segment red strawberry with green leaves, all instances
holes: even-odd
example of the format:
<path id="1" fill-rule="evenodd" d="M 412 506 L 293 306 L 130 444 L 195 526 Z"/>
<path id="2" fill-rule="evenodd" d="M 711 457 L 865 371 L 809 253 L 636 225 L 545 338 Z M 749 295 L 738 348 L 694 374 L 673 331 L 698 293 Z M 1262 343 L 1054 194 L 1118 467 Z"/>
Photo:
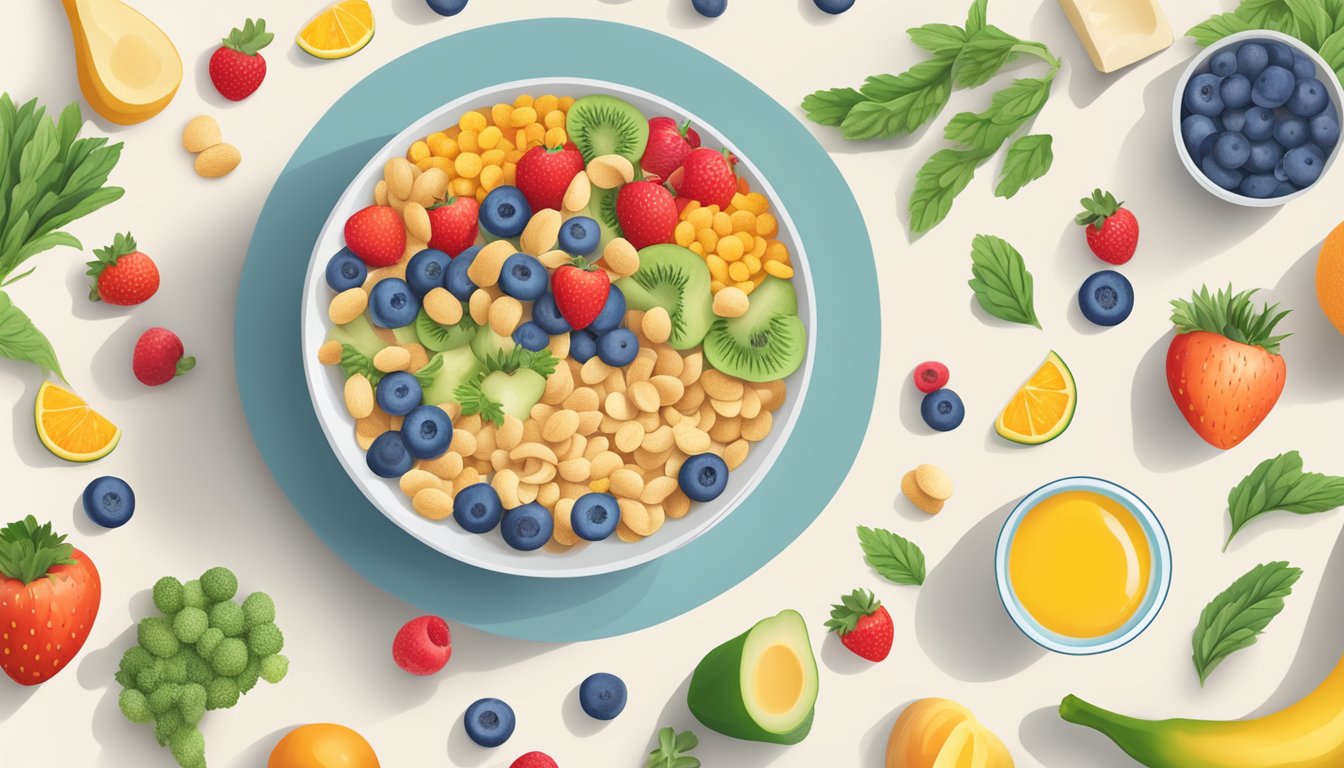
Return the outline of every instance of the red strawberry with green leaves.
<path id="1" fill-rule="evenodd" d="M 467 197 L 450 197 L 447 201 L 436 204 L 427 210 L 431 227 L 431 237 L 427 247 L 442 251 L 454 257 L 475 243 L 478 235 L 479 204 L 475 198 Z"/>
<path id="2" fill-rule="evenodd" d="M 268 67 L 259 51 L 271 43 L 274 36 L 265 30 L 265 19 L 247 19 L 242 29 L 234 28 L 228 36 L 222 40 L 222 45 L 212 54 L 209 64 L 209 76 L 217 91 L 224 97 L 233 101 L 240 101 L 255 92 L 263 82 Z"/>
<path id="3" fill-rule="evenodd" d="M 561 211 L 564 195 L 574 177 L 585 168 L 582 155 L 574 143 L 566 143 L 563 147 L 549 148 L 538 146 L 529 150 L 519 159 L 516 167 L 515 184 L 527 200 L 534 213 L 547 208 Z"/>
<path id="4" fill-rule="evenodd" d="M 89 297 L 91 301 L 100 301 L 119 306 L 133 306 L 144 302 L 154 295 L 160 284 L 159 272 L 153 260 L 139 250 L 133 237 L 128 233 L 115 235 L 113 244 L 105 248 L 94 250 L 97 260 L 86 263 L 89 268 L 86 274 L 93 278 Z"/>
<path id="5" fill-rule="evenodd" d="M 87 555 L 64 541 L 66 536 L 54 534 L 50 523 L 39 527 L 33 515 L 0 529 L 0 668 L 16 682 L 28 686 L 42 683 L 66 668 L 87 640 L 99 609 L 101 594 L 101 583 L 98 571 Z"/>
<path id="6" fill-rule="evenodd" d="M 679 197 L 686 197 L 697 201 L 703 206 L 718 205 L 722 210 L 727 208 L 738 188 L 738 181 L 733 166 L 737 160 L 728 151 L 718 151 L 704 147 L 693 150 L 685 158 L 681 167 L 669 176 L 668 180 Z"/>
<path id="7" fill-rule="evenodd" d="M 1276 312 L 1278 305 L 1265 305 L 1257 312 L 1251 302 L 1255 289 L 1233 294 L 1230 286 L 1211 295 L 1206 285 L 1188 301 L 1174 299 L 1172 317 L 1177 333 L 1169 345 L 1166 361 L 1167 382 L 1176 406 L 1195 432 L 1211 445 L 1226 450 L 1239 444 L 1259 426 L 1277 402 L 1285 386 L 1286 364 L 1280 353 L 1280 344 L 1289 334 L 1273 335 L 1273 330 L 1290 311 Z"/>
<path id="8" fill-rule="evenodd" d="M 1075 217 L 1075 223 L 1085 227 L 1087 243 L 1094 254 L 1101 260 L 1111 264 L 1124 264 L 1132 258 L 1136 250 L 1139 237 L 1139 227 L 1136 217 L 1110 193 L 1097 188 L 1090 197 L 1081 199 L 1084 210 Z"/>
<path id="9" fill-rule="evenodd" d="M 675 228 L 678 221 L 678 206 L 672 195 L 661 185 L 646 181 L 635 181 L 621 186 L 616 196 L 616 210 L 617 218 L 626 239 L 637 249 L 656 244 L 673 242 Z"/>
<path id="10" fill-rule="evenodd" d="M 844 646 L 860 657 L 875 662 L 883 661 L 890 652 L 894 637 L 894 627 L 889 613 L 869 590 L 858 589 L 842 597 L 841 604 L 832 606 L 831 617 L 825 624 L 828 630 L 837 634 Z"/>
<path id="11" fill-rule="evenodd" d="M 690 122 L 679 125 L 670 117 L 654 117 L 649 120 L 649 136 L 640 165 L 646 173 L 646 178 L 651 175 L 664 179 L 681 167 L 686 157 L 695 147 L 690 140 Z"/>
<path id="12" fill-rule="evenodd" d="M 184 355 L 184 347 L 179 337 L 173 332 L 161 327 L 155 327 L 144 332 L 135 345 L 132 363 L 133 372 L 137 379 L 147 386 L 158 386 L 186 373 L 194 368 L 196 361 L 194 357 Z"/>
<path id="13" fill-rule="evenodd" d="M 551 287 L 558 310 L 567 323 L 575 330 L 587 328 L 601 312 L 611 288 L 607 273 L 584 259 L 575 259 L 573 264 L 562 265 L 551 274 Z"/>
<path id="14" fill-rule="evenodd" d="M 406 249 L 406 231 L 402 216 L 389 206 L 371 205 L 353 214 L 347 221 L 344 228 L 344 236 L 347 247 L 370 267 L 380 267 L 394 265 L 400 261 Z"/>

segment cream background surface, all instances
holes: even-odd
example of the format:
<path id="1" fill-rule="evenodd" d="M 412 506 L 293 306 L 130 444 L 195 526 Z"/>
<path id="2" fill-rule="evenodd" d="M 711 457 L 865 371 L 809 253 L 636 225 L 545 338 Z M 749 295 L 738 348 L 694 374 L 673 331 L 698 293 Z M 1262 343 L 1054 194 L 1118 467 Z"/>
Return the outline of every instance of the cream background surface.
<path id="1" fill-rule="evenodd" d="M 149 729 L 121 719 L 111 676 L 156 578 L 226 563 L 241 572 L 244 588 L 269 590 L 278 603 L 294 671 L 279 687 L 261 686 L 232 711 L 210 713 L 204 727 L 212 766 L 259 767 L 282 732 L 301 722 L 335 721 L 356 727 L 372 741 L 386 766 L 505 766 L 524 750 L 545 749 L 565 768 L 620 768 L 640 764 L 659 725 L 696 726 L 683 703 L 690 670 L 707 649 L 781 608 L 799 608 L 809 620 L 823 678 L 814 732 L 792 749 L 733 742 L 697 726 L 705 766 L 879 766 L 887 731 L 904 703 L 930 694 L 958 699 L 1000 734 L 1023 766 L 1112 768 L 1132 764 L 1103 738 L 1059 722 L 1052 709 L 1067 692 L 1140 716 L 1238 717 L 1293 701 L 1325 675 L 1339 656 L 1344 552 L 1335 553 L 1341 517 L 1276 515 L 1249 525 L 1224 555 L 1226 491 L 1258 462 L 1284 450 L 1301 449 L 1309 469 L 1344 473 L 1344 342 L 1316 308 L 1313 281 L 1316 246 L 1339 219 L 1344 171 L 1335 171 L 1310 195 L 1284 209 L 1242 210 L 1216 201 L 1186 176 L 1172 149 L 1170 103 L 1176 80 L 1195 47 L 1188 41 L 1113 76 L 1096 74 L 1054 1 L 991 0 L 988 20 L 1017 35 L 1042 41 L 1067 61 L 1034 131 L 1054 134 L 1055 169 L 1009 202 L 991 197 L 997 161 L 983 167 L 942 226 L 911 244 L 905 232 L 905 205 L 917 166 L 941 145 L 941 127 L 956 110 L 984 108 L 991 89 L 959 93 L 932 129 L 898 140 L 849 145 L 830 129 L 811 127 L 856 191 L 876 252 L 884 322 L 878 397 L 862 451 L 831 504 L 792 546 L 743 584 L 687 615 L 633 635 L 569 646 L 503 640 L 455 625 L 453 663 L 440 677 L 413 680 L 392 666 L 390 636 L 416 609 L 371 587 L 322 545 L 281 495 L 245 429 L 233 373 L 232 317 L 238 276 L 258 210 L 288 155 L 328 106 L 354 82 L 406 50 L 472 25 L 558 14 L 622 21 L 671 34 L 729 64 L 793 110 L 806 92 L 905 68 L 919 59 L 902 30 L 931 21 L 961 23 L 968 4 L 861 0 L 844 17 L 824 17 L 806 0 L 737 0 L 713 23 L 694 15 L 687 0 L 474 2 L 456 19 L 438 19 L 417 0 L 372 0 L 380 30 L 368 49 L 343 62 L 317 63 L 291 45 L 292 34 L 322 3 L 138 1 L 182 51 L 188 78 L 166 112 L 139 127 L 93 126 L 127 143 L 113 180 L 128 189 L 124 199 L 71 228 L 90 250 L 129 227 L 164 272 L 160 294 L 133 312 L 88 303 L 81 256 L 68 250 L 49 252 L 10 294 L 52 339 L 75 386 L 127 430 L 119 450 L 94 466 L 66 466 L 43 451 L 29 424 L 39 378 L 31 367 L 1 362 L 0 506 L 8 519 L 30 512 L 70 531 L 105 575 L 101 617 L 74 668 L 35 690 L 0 682 L 0 760 L 7 768 L 171 766 Z M 999 524 L 1017 499 L 1042 483 L 1069 474 L 1103 475 L 1139 493 L 1161 516 L 1176 555 L 1171 597 L 1156 623 L 1135 643 L 1100 658 L 1048 655 L 1019 636 L 996 601 L 990 559 Z M 1161 368 L 1170 331 L 1165 302 L 1204 282 L 1266 288 L 1264 297 L 1298 310 L 1285 321 L 1288 388 L 1266 424 L 1234 451 L 1219 454 L 1193 436 L 1170 403 Z M 1228 659 L 1201 690 L 1190 664 L 1190 633 L 1205 602 L 1255 563 L 1286 558 L 1306 571 L 1286 609 L 1257 645 Z M 1078 198 L 1098 185 L 1114 190 L 1137 213 L 1143 229 L 1139 254 L 1123 271 L 1135 284 L 1139 303 L 1127 324 L 1100 333 L 1079 316 L 1074 296 L 1082 278 L 1099 268 L 1071 220 Z M 0 51 L 0 87 L 57 108 L 79 97 L 68 30 L 57 3 L 26 0 L 5 6 L 9 41 Z M 1077 418 L 1064 438 L 1038 449 L 1011 448 L 992 434 L 991 422 L 1007 396 L 1051 348 L 1070 362 L 1082 393 Z M 969 240 L 978 231 L 1002 235 L 1022 251 L 1036 280 L 1036 303 L 1045 331 L 1003 325 L 981 314 L 967 290 Z M 240 105 L 223 101 L 204 76 L 216 39 L 248 15 L 264 15 L 278 35 L 263 88 Z M 859 585 L 876 589 L 898 624 L 892 657 L 876 667 L 853 658 L 821 629 L 831 600 Z M 883 525 L 920 542 L 929 560 L 929 579 L 921 589 L 884 584 L 862 564 L 853 532 L 855 524 Z M 174 327 L 201 362 L 191 375 L 151 392 L 132 379 L 128 358 L 137 335 L 152 324 Z M 968 421 L 953 434 L 929 435 L 906 377 L 915 362 L 945 360 L 968 407 Z M 245 161 L 223 181 L 198 180 L 178 142 L 183 124 L 202 111 L 215 115 Z M 133 524 L 112 533 L 95 529 L 78 509 L 84 483 L 107 472 L 130 479 L 140 502 Z M 466 704 L 488 694 L 511 701 L 519 728 L 507 747 L 489 752 L 471 746 L 459 721 Z M 899 474 L 920 462 L 939 463 L 957 480 L 957 494 L 942 514 L 929 520 L 898 496 Z M 602 726 L 581 714 L 574 691 L 584 675 L 601 669 L 621 674 L 632 687 L 627 713 Z M 1165 8 L 1178 32 L 1220 8 L 1214 0 L 1167 0 Z M 1037 75 L 1041 65 L 1026 63 L 1012 72 Z"/>

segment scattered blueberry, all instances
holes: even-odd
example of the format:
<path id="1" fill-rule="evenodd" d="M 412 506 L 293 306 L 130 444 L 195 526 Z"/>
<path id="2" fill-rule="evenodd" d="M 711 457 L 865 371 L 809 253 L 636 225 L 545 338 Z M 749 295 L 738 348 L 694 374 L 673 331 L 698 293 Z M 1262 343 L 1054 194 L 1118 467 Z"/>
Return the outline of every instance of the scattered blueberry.
<path id="1" fill-rule="evenodd" d="M 579 701 L 584 712 L 594 719 L 606 721 L 615 719 L 625 708 L 628 695 L 626 684 L 618 677 L 608 673 L 596 673 L 583 680 L 579 689 Z"/>
<path id="2" fill-rule="evenodd" d="M 548 292 L 537 299 L 532 305 L 532 320 L 546 333 L 550 335 L 557 335 L 570 332 L 571 327 L 560 313 L 553 294 Z"/>
<path id="3" fill-rule="evenodd" d="M 512 337 L 514 342 L 525 349 L 535 352 L 544 349 L 548 346 L 550 338 L 546 331 L 535 321 L 529 321 L 519 325 L 514 331 Z"/>
<path id="4" fill-rule="evenodd" d="M 1308 144 L 1287 151 L 1284 156 L 1283 164 L 1288 180 L 1299 187 L 1307 187 L 1314 183 L 1321 175 L 1324 164 L 1324 158 L 1320 150 L 1314 145 Z"/>
<path id="5" fill-rule="evenodd" d="M 1215 136 L 1218 132 L 1218 128 L 1212 119 L 1208 116 L 1191 114 L 1183 119 L 1181 125 L 1182 136 L 1187 150 L 1191 156 L 1196 158 L 1200 157 L 1200 148 L 1204 141 L 1211 136 Z"/>
<path id="6" fill-rule="evenodd" d="M 575 216 L 563 222 L 558 238 L 559 248 L 568 253 L 579 256 L 585 256 L 593 252 L 599 243 L 601 235 L 598 223 L 590 217 L 582 216 Z"/>
<path id="7" fill-rule="evenodd" d="M 1240 132 L 1244 128 L 1246 120 L 1245 113 L 1241 111 L 1227 110 L 1219 118 L 1224 131 Z"/>
<path id="8" fill-rule="evenodd" d="M 468 0 L 426 0 L 429 8 L 436 13 L 446 17 L 455 15 L 459 13 L 466 7 Z"/>
<path id="9" fill-rule="evenodd" d="M 477 482 L 458 491 L 454 499 L 453 517 L 463 529 L 476 534 L 486 533 L 494 529 L 499 523 L 503 514 L 503 507 L 496 491 L 488 482 Z"/>
<path id="10" fill-rule="evenodd" d="M 1214 146 L 1212 156 L 1216 163 L 1226 169 L 1236 169 L 1244 165 L 1249 158 L 1251 150 L 1250 143 L 1243 134 L 1231 131 L 1227 131 L 1219 135 Z"/>
<path id="11" fill-rule="evenodd" d="M 549 274 L 545 267 L 534 257 L 523 253 L 515 253 L 504 261 L 499 278 L 500 289 L 506 294 L 522 301 L 533 301 L 546 292 L 549 280 Z"/>
<path id="12" fill-rule="evenodd" d="M 1329 97 L 1325 85 L 1315 78 L 1310 78 L 1297 81 L 1292 94 L 1286 104 L 1290 112 L 1300 117 L 1312 117 L 1326 109 L 1329 104 Z"/>
<path id="13" fill-rule="evenodd" d="M 325 273 L 326 280 L 330 288 L 338 293 L 355 287 L 362 286 L 367 277 L 368 270 L 364 262 L 360 259 L 347 247 L 337 252 L 328 263 Z"/>
<path id="14" fill-rule="evenodd" d="M 405 416 L 422 403 L 423 391 L 417 379 L 410 373 L 400 371 L 387 374 L 379 381 L 375 390 L 375 398 L 379 406 L 387 413 L 394 416 Z"/>
<path id="15" fill-rule="evenodd" d="M 551 512 L 536 502 L 531 502 L 505 512 L 502 519 L 501 530 L 505 542 L 512 548 L 523 551 L 532 551 L 540 548 L 550 539 L 553 533 L 554 522 Z"/>
<path id="16" fill-rule="evenodd" d="M 620 518 L 618 503 L 615 497 L 606 493 L 589 493 L 581 496 L 574 503 L 571 513 L 571 527 L 576 535 L 587 541 L 601 541 L 611 536 L 615 531 Z"/>
<path id="17" fill-rule="evenodd" d="M 1271 42 L 1265 45 L 1268 55 L 1269 65 L 1276 66 L 1291 71 L 1293 67 L 1294 58 L 1294 54 L 1291 48 L 1287 45 L 1281 42 Z"/>
<path id="18" fill-rule="evenodd" d="M 1316 69 L 1315 64 L 1304 55 L 1294 52 L 1292 71 L 1295 77 L 1301 80 L 1315 77 Z"/>
<path id="19" fill-rule="evenodd" d="M 517 187 L 510 185 L 504 185 L 494 188 L 486 197 L 479 208 L 479 224 L 496 237 L 515 237 L 521 233 L 532 216 L 532 211 L 525 197 Z"/>
<path id="20" fill-rule="evenodd" d="M 97 478 L 88 484 L 83 492 L 82 499 L 83 509 L 91 521 L 104 528 L 117 528 L 128 522 L 134 513 L 135 505 L 135 495 L 130 486 L 122 479 L 112 476 L 103 476 Z"/>
<path id="21" fill-rule="evenodd" d="M 1275 127 L 1274 138 L 1285 150 L 1291 149 L 1305 144 L 1310 139 L 1308 122 L 1299 117 L 1294 117 L 1279 121 Z"/>
<path id="22" fill-rule="evenodd" d="M 1225 169 L 1216 162 L 1213 157 L 1209 156 L 1204 158 L 1201 162 L 1201 171 L 1216 185 L 1231 191 L 1238 189 L 1245 174 L 1238 170 Z"/>
<path id="23" fill-rule="evenodd" d="M 385 328 L 398 328 L 413 323 L 420 309 L 420 302 L 407 282 L 399 278 L 389 277 L 378 281 L 370 292 L 368 308 L 372 324 Z"/>
<path id="24" fill-rule="evenodd" d="M 425 248 L 411 258 L 406 267 L 406 280 L 417 297 L 422 299 L 432 288 L 443 287 L 446 272 L 452 260 L 448 254 L 440 250 Z"/>
<path id="25" fill-rule="evenodd" d="M 597 354 L 597 340 L 591 333 L 586 330 L 571 331 L 570 338 L 570 357 L 582 364 Z"/>
<path id="26" fill-rule="evenodd" d="M 678 479 L 680 488 L 692 501 L 703 502 L 711 501 L 721 495 L 725 489 L 728 481 L 729 471 L 723 459 L 715 453 L 702 453 L 687 458 L 679 470 Z"/>
<path id="27" fill-rule="evenodd" d="M 1223 111 L 1224 106 L 1220 93 L 1220 85 L 1218 76 L 1210 74 L 1200 74 L 1190 80 L 1184 96 L 1184 105 L 1192 113 L 1209 117 L 1215 117 Z"/>
<path id="28" fill-rule="evenodd" d="M 415 458 L 429 460 L 437 458 L 446 453 L 452 440 L 453 426 L 448 414 L 436 405 L 421 405 L 413 409 L 404 419 L 401 430 L 402 435 L 410 452 Z"/>
<path id="29" fill-rule="evenodd" d="M 1284 105 L 1293 94 L 1296 81 L 1291 71 L 1280 66 L 1270 65 L 1264 69 L 1254 82 L 1252 89 L 1252 101 L 1258 106 L 1273 109 Z"/>
<path id="30" fill-rule="evenodd" d="M 369 468 L 380 477 L 389 478 L 397 478 L 409 471 L 413 467 L 414 459 L 401 433 L 396 430 L 385 432 L 374 439 L 367 452 L 366 458 Z"/>
<path id="31" fill-rule="evenodd" d="M 612 285 L 602 309 L 597 316 L 590 324 L 587 329 L 593 333 L 599 335 L 618 327 L 625 317 L 627 309 L 627 304 L 623 292 L 617 287 Z"/>
<path id="32" fill-rule="evenodd" d="M 1239 188 L 1240 193 L 1248 198 L 1265 199 L 1275 196 L 1275 191 L 1281 183 L 1270 173 L 1257 173 L 1246 176 Z"/>
<path id="33" fill-rule="evenodd" d="M 452 294 L 461 301 L 468 301 L 477 287 L 467 274 L 468 269 L 482 246 L 472 246 L 451 259 L 445 273 L 444 287 Z"/>
<path id="34" fill-rule="evenodd" d="M 515 714 L 509 705 L 497 698 L 485 698 L 476 701 L 468 707 L 464 716 L 464 724 L 468 737 L 479 746 L 490 748 L 497 747 L 505 743 L 513 734 L 516 723 Z"/>
<path id="35" fill-rule="evenodd" d="M 1252 142 L 1250 155 L 1245 167 L 1254 173 L 1272 173 L 1274 168 L 1279 164 L 1282 158 L 1283 148 L 1275 141 Z"/>
<path id="36" fill-rule="evenodd" d="M 1242 132 L 1250 141 L 1263 141 L 1272 138 L 1275 125 L 1275 116 L 1272 111 L 1261 107 L 1256 106 L 1248 109 L 1244 112 L 1245 120 Z"/>
<path id="37" fill-rule="evenodd" d="M 1239 47 L 1236 54 L 1238 63 L 1238 73 L 1252 80 L 1259 76 L 1264 69 L 1269 65 L 1269 53 L 1263 45 L 1256 43 L 1245 43 Z"/>
<path id="38" fill-rule="evenodd" d="M 710 18 L 715 18 L 721 15 L 725 12 L 727 5 L 727 0 L 691 0 L 691 5 L 700 15 Z"/>
<path id="39" fill-rule="evenodd" d="M 1081 286 L 1078 296 L 1079 305 L 1083 315 L 1092 323 L 1101 326 L 1112 326 L 1120 324 L 1129 316 L 1133 308 L 1134 298 L 1133 288 L 1129 280 L 1115 270 L 1101 270 L 1088 277 Z"/>
<path id="40" fill-rule="evenodd" d="M 1215 76 L 1226 78 L 1236 73 L 1238 64 L 1235 52 L 1229 49 L 1225 49 L 1213 55 L 1210 59 L 1210 70 Z"/>
<path id="41" fill-rule="evenodd" d="M 924 396 L 921 405 L 921 415 L 926 424 L 931 428 L 938 431 L 950 431 L 956 429 L 963 421 L 965 414 L 964 406 L 959 396 L 951 389 L 943 388 Z"/>
<path id="42" fill-rule="evenodd" d="M 1340 128 L 1338 120 L 1332 112 L 1325 112 L 1312 118 L 1309 124 L 1310 137 L 1312 142 L 1323 149 L 1331 149 L 1339 140 Z"/>
<path id="43" fill-rule="evenodd" d="M 597 353 L 602 362 L 613 367 L 624 367 L 633 362 L 639 352 L 639 344 L 636 336 L 629 329 L 617 328 L 603 333 L 596 341 Z"/>
<path id="44" fill-rule="evenodd" d="M 827 14 L 837 15 L 849 10 L 854 4 L 855 0 L 814 0 L 816 7 Z"/>
<path id="45" fill-rule="evenodd" d="M 1219 92 L 1225 108 L 1233 110 L 1243 110 L 1252 105 L 1251 92 L 1252 88 L 1250 80 L 1245 76 L 1238 73 L 1228 77 L 1222 81 Z"/>

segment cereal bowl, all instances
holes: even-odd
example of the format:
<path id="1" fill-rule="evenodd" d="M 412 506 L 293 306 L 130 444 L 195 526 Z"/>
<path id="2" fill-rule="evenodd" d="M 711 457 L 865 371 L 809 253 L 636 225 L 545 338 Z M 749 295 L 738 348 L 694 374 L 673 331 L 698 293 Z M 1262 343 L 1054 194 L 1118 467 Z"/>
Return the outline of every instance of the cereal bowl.
<path id="1" fill-rule="evenodd" d="M 534 577 L 578 577 L 612 572 L 650 562 L 702 536 L 741 503 L 769 470 L 792 429 L 810 377 L 814 352 L 815 303 L 809 279 L 807 256 L 784 204 L 742 151 L 691 112 L 653 94 L 606 81 L 572 78 L 549 78 L 505 83 L 459 97 L 413 123 L 376 153 L 352 181 L 331 212 L 314 245 L 303 290 L 301 333 L 306 380 L 318 420 L 332 449 L 360 491 L 384 515 L 420 541 L 447 556 L 487 570 Z M 695 504 L 684 518 L 670 519 L 655 533 L 632 543 L 612 539 L 560 548 L 554 542 L 537 551 L 514 550 L 498 535 L 474 535 L 452 520 L 432 520 L 417 514 L 395 479 L 388 480 L 375 474 L 355 438 L 353 421 L 347 408 L 341 367 L 319 364 L 314 354 L 328 336 L 328 303 L 333 299 L 325 275 L 328 260 L 344 246 L 344 222 L 372 201 L 388 160 L 406 155 L 408 147 L 447 124 L 454 124 L 463 112 L 511 102 L 521 95 L 541 92 L 578 95 L 599 94 L 621 98 L 648 116 L 668 115 L 678 123 L 692 122 L 706 148 L 729 150 L 737 160 L 736 171 L 753 192 L 764 194 L 778 223 L 777 240 L 787 249 L 792 267 L 791 283 L 797 295 L 797 318 L 807 333 L 801 365 L 785 379 L 785 396 L 773 413 L 772 429 L 751 448 L 744 461 L 730 473 L 726 489 L 712 501 Z"/>

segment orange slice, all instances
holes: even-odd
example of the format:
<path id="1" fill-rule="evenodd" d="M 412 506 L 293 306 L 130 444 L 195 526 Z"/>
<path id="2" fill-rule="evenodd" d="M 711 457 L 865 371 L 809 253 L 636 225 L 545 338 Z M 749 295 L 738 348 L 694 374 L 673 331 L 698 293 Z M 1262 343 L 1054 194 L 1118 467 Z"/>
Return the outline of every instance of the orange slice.
<path id="1" fill-rule="evenodd" d="M 367 0 L 343 0 L 328 7 L 310 21 L 297 36 L 296 42 L 299 47 L 311 55 L 323 59 L 339 59 L 352 55 L 367 45 L 374 35 L 375 23 L 372 11 Z"/>
<path id="2" fill-rule="evenodd" d="M 120 429 L 103 416 L 90 408 L 86 402 L 73 393 L 48 381 L 43 383 L 37 395 L 35 406 L 35 424 L 38 437 L 51 453 L 64 460 L 74 462 L 90 462 L 104 457 L 116 447 L 122 434 Z"/>
<path id="3" fill-rule="evenodd" d="M 1028 445 L 1038 445 L 1054 439 L 1064 432 L 1071 422 L 1077 403 L 1076 385 L 1070 370 L 1061 358 L 1052 350 L 1037 371 L 1011 398 L 999 416 L 995 426 L 997 434 L 1011 441 Z"/>

